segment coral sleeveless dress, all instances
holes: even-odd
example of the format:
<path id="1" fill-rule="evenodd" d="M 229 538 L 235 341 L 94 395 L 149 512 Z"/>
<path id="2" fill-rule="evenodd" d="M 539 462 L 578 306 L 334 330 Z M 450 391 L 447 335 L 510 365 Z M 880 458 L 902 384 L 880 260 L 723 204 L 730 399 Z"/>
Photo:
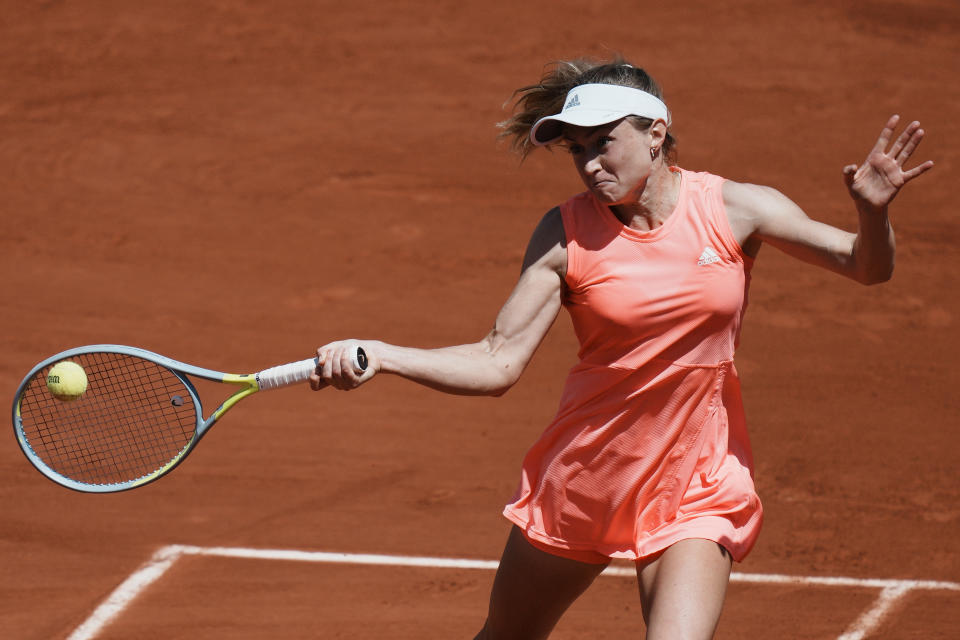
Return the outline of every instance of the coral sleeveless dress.
<path id="1" fill-rule="evenodd" d="M 580 343 L 579 362 L 569 373 L 556 416 L 524 458 L 519 489 L 503 514 L 523 531 L 529 541 L 566 557 L 645 558 L 687 538 L 705 538 L 723 545 L 737 562 L 746 556 L 759 534 L 763 511 L 752 480 L 752 457 L 744 419 L 739 381 L 733 360 L 745 307 L 752 259 L 744 254 L 731 231 L 721 193 L 722 177 L 670 168 L 681 174 L 681 190 L 675 210 L 662 226 L 644 233 L 624 226 L 609 208 L 586 191 L 560 206 L 569 255 L 564 300 Z"/>

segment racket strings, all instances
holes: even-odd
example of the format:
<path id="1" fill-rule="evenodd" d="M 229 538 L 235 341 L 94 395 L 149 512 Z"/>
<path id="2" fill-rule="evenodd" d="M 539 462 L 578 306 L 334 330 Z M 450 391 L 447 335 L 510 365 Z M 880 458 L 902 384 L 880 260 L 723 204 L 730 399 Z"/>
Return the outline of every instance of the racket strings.
<path id="1" fill-rule="evenodd" d="M 90 484 L 129 483 L 150 474 L 179 458 L 193 441 L 197 423 L 197 409 L 188 388 L 173 372 L 153 362 L 132 355 L 113 353 L 86 353 L 73 358 L 87 372 L 88 388 L 78 400 L 66 402 L 55 399 L 46 387 L 47 368 L 37 373 L 23 392 L 20 411 L 23 434 L 33 452 L 52 470 L 75 481 Z"/>

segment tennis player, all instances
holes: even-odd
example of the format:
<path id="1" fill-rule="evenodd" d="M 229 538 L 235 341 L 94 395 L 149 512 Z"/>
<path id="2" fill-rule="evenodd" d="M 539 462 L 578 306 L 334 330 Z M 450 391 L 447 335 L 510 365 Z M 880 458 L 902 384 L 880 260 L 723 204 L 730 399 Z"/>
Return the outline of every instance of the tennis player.
<path id="1" fill-rule="evenodd" d="M 369 357 L 369 368 L 359 376 L 349 364 L 354 341 L 337 342 L 318 348 L 319 364 L 311 385 L 353 389 L 380 373 L 393 373 L 444 392 L 501 395 L 516 382 L 563 305 L 569 312 L 580 344 L 579 363 L 570 371 L 555 417 L 523 460 L 518 490 L 503 512 L 513 524 L 494 583 L 487 620 L 477 639 L 545 639 L 564 612 L 614 557 L 635 561 L 647 639 L 710 639 L 718 623 L 733 561 L 742 561 L 758 537 L 763 513 L 752 479 L 753 465 L 733 353 L 739 338 L 752 264 L 764 241 L 803 261 L 870 285 L 890 279 L 894 264 L 894 236 L 886 209 L 903 186 L 934 166 L 929 161 L 908 170 L 904 168 L 925 133 L 914 121 L 897 136 L 898 116 L 891 117 L 862 165 L 846 165 L 842 171 L 860 223 L 855 234 L 810 219 L 795 203 L 774 189 L 674 167 L 675 142 L 670 132 L 671 116 L 656 82 L 644 71 L 621 60 L 601 64 L 580 60 L 552 65 L 537 84 L 519 89 L 514 115 L 501 127 L 521 155 L 546 144 L 565 147 L 586 190 L 545 214 L 528 245 L 519 281 L 486 337 L 476 343 L 433 350 L 400 347 L 376 341 L 359 341 Z"/>

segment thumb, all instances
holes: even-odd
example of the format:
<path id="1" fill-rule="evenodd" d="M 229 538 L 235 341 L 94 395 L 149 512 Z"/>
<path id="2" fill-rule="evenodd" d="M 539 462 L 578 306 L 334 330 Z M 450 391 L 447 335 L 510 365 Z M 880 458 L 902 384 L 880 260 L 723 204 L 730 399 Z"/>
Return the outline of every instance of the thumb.
<path id="1" fill-rule="evenodd" d="M 858 166 L 855 164 L 851 164 L 843 167 L 842 173 L 845 182 L 848 187 L 852 185 Z"/>

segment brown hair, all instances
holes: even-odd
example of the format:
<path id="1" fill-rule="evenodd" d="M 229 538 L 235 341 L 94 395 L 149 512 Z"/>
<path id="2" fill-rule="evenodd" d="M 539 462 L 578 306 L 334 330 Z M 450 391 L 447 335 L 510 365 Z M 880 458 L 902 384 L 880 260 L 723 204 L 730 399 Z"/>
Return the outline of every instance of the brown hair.
<path id="1" fill-rule="evenodd" d="M 498 137 L 509 139 L 512 150 L 525 157 L 536 147 L 529 139 L 530 131 L 536 121 L 543 117 L 561 112 L 567 94 L 572 88 L 585 84 L 608 84 L 632 87 L 649 93 L 663 101 L 662 89 L 645 70 L 634 66 L 622 58 L 618 57 L 609 62 L 599 62 L 584 58 L 567 61 L 557 61 L 547 66 L 539 82 L 516 90 L 513 95 L 515 99 L 512 116 L 497 125 L 502 129 Z M 674 159 L 677 140 L 668 132 L 662 148 L 665 158 Z M 644 131 L 652 125 L 653 120 L 638 116 L 627 117 L 638 130 Z"/>

